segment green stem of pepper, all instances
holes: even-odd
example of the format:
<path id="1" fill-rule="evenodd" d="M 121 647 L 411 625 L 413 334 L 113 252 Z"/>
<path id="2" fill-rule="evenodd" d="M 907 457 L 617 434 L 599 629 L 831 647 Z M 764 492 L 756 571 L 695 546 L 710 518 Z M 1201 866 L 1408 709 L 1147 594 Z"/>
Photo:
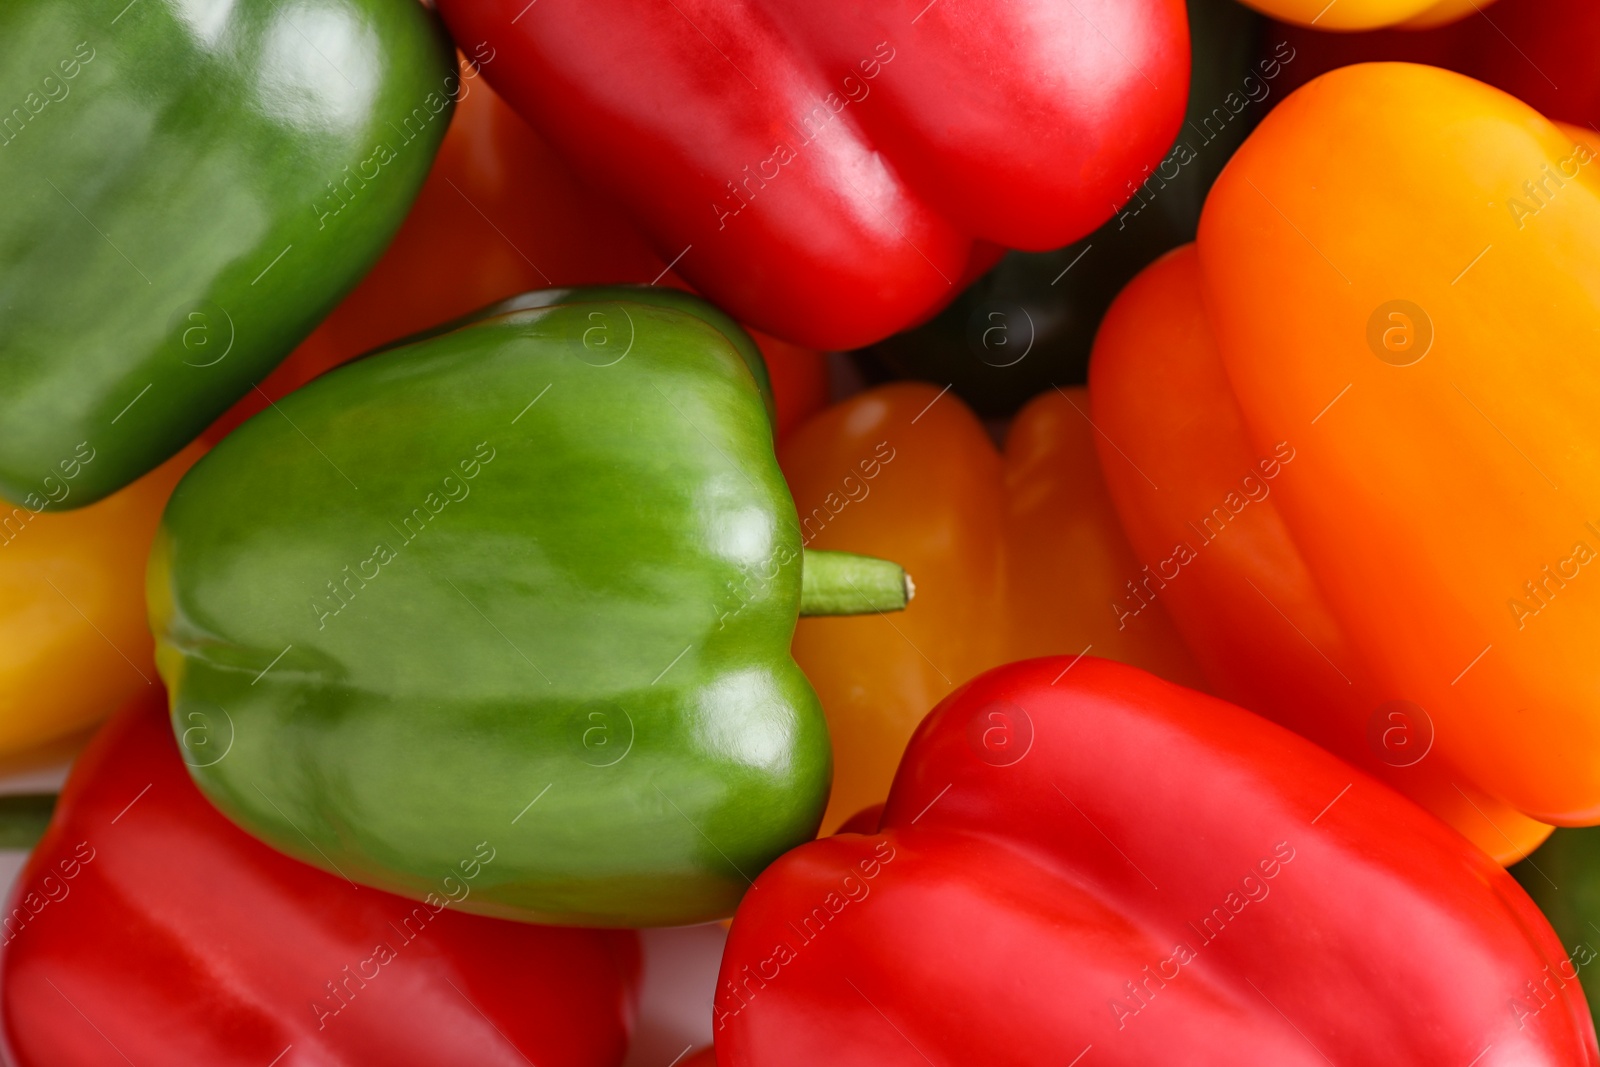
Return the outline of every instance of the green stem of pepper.
<path id="1" fill-rule="evenodd" d="M 914 586 L 910 577 L 900 565 L 887 560 L 837 551 L 805 550 L 803 554 L 800 616 L 852 615 L 904 610 L 914 595 Z"/>

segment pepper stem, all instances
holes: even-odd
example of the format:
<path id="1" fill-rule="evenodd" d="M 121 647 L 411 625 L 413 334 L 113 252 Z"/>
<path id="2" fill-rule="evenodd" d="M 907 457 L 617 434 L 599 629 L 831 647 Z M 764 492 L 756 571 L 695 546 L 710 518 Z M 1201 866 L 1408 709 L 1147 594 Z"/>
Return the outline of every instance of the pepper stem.
<path id="1" fill-rule="evenodd" d="M 883 559 L 838 551 L 803 550 L 800 616 L 827 616 L 852 615 L 904 610 L 914 595 L 915 589 L 910 577 L 900 565 Z"/>
<path id="2" fill-rule="evenodd" d="M 0 796 L 0 848 L 11 849 L 31 849 L 43 834 L 50 820 L 57 798 L 55 794 L 20 794 Z"/>

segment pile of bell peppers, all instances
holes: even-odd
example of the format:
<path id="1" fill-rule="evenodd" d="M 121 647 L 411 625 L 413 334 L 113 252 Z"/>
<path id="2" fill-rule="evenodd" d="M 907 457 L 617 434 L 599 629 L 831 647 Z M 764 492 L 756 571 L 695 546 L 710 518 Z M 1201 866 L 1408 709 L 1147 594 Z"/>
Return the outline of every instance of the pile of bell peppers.
<path id="1" fill-rule="evenodd" d="M 0 18 L 0 570 L 0 847 L 29 850 L 0 915 L 0 1059 L 26 1067 L 113 1063 L 630 1065 L 654 1062 L 660 988 L 697 981 L 651 953 L 651 928 L 725 923 L 717 981 L 701 987 L 677 1064 L 1436 1064 L 1600 1067 L 1587 985 L 1600 952 L 1600 561 L 1600 382 L 1584 362 L 1600 332 L 1600 16 L 1566 0 L 1105 0 L 890 4 L 468 0 L 16 0 Z"/>

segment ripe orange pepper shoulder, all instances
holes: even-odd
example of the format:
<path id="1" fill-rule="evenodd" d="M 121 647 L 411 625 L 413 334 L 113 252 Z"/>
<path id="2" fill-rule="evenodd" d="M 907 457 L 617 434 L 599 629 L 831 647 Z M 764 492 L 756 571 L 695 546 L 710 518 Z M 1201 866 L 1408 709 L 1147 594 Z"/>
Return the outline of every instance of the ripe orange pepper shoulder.
<path id="1" fill-rule="evenodd" d="M 1252 445 L 1204 315 L 1198 257 L 1190 244 L 1146 269 L 1118 298 L 1100 329 L 1091 376 L 1096 418 L 1124 451 L 1108 446 L 1101 451 L 1108 481 L 1130 539 L 1147 562 L 1139 586 L 1119 597 L 1114 610 L 1133 619 L 1157 605 L 1165 606 L 1205 671 L 1211 690 L 1288 726 L 1415 798 L 1497 858 L 1512 863 L 1529 853 L 1551 830 L 1477 788 L 1431 751 L 1433 726 L 1425 713 L 1386 688 L 1357 653 L 1350 635 L 1334 615 L 1277 504 L 1283 489 L 1300 476 L 1305 435 Z"/>
<path id="2" fill-rule="evenodd" d="M 1194 556 L 1161 594 L 1219 691 L 1288 724 L 1392 781 L 1504 861 L 1520 858 L 1555 824 L 1600 819 L 1600 770 L 1588 756 L 1600 741 L 1600 699 L 1585 668 L 1600 630 L 1600 581 L 1585 579 L 1585 562 L 1600 555 L 1600 446 L 1589 415 L 1600 398 L 1600 378 L 1571 361 L 1600 329 L 1600 269 L 1590 252 L 1600 234 L 1594 146 L 1498 91 L 1453 73 L 1398 63 L 1341 68 L 1292 95 L 1254 132 L 1216 184 L 1203 215 L 1198 244 L 1155 265 L 1120 297 L 1098 341 L 1092 373 L 1096 417 L 1125 454 L 1100 448 L 1117 506 L 1141 551 L 1165 555 L 1186 540 Z"/>

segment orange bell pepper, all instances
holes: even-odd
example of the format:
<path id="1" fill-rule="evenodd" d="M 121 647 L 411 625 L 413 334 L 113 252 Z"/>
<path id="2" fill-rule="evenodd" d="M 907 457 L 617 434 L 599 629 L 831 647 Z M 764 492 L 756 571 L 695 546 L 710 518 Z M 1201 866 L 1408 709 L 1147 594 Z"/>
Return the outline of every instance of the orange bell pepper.
<path id="1" fill-rule="evenodd" d="M 1426 29 L 1444 25 L 1477 13 L 1493 0 L 1246 0 L 1249 6 L 1280 20 L 1330 31 L 1368 30 L 1389 27 L 1412 30 Z"/>
<path id="2" fill-rule="evenodd" d="M 161 512 L 178 479 L 206 449 L 193 443 L 172 459 L 110 496 L 78 510 L 56 510 L 70 499 L 77 470 L 94 462 L 95 450 L 87 446 L 41 483 L 37 494 L 0 514 L 0 761 L 16 755 L 18 764 L 32 759 L 40 747 L 69 738 L 104 718 L 134 694 L 157 683 L 152 640 L 145 618 L 145 566 Z"/>
<path id="3" fill-rule="evenodd" d="M 1084 389 L 1053 391 L 1036 398 L 1015 418 L 1002 456 L 972 412 L 954 395 L 918 382 L 879 386 L 831 408 L 798 429 L 779 452 L 809 548 L 842 548 L 900 561 L 917 583 L 917 594 L 903 614 L 801 619 L 794 640 L 794 654 L 823 701 L 834 746 L 834 783 L 823 831 L 830 832 L 861 808 L 884 800 L 906 742 L 931 707 L 959 685 L 992 666 L 1037 655 L 1089 653 L 1133 664 L 1187 685 L 1202 677 L 1159 608 L 1120 630 L 1104 607 L 1137 568 L 1099 472 Z M 1003 749 L 1010 724 L 996 719 L 994 745 Z"/>
<path id="4" fill-rule="evenodd" d="M 393 243 L 368 275 L 279 367 L 206 432 L 214 443 L 248 417 L 331 368 L 390 341 L 423 330 L 521 292 L 578 285 L 653 282 L 687 289 L 610 199 L 578 180 L 537 134 L 497 97 L 471 61 L 462 63 L 462 96 L 430 173 Z M 827 367 L 821 354 L 752 331 L 768 363 L 781 433 L 826 405 Z M 493 63 L 497 58 L 487 46 L 479 46 L 476 62 Z"/>
<path id="5" fill-rule="evenodd" d="M 1102 327 L 1090 371 L 1102 463 L 1128 534 L 1158 578 L 1110 610 L 1135 617 L 1144 603 L 1165 604 L 1218 692 L 1298 730 L 1402 789 L 1505 863 L 1522 857 L 1557 824 L 1600 822 L 1600 691 L 1591 666 L 1600 629 L 1600 579 L 1586 574 L 1600 554 L 1600 377 L 1578 359 L 1600 333 L 1600 184 L 1594 135 L 1555 126 L 1515 99 L 1458 74 L 1407 64 L 1370 64 L 1333 71 L 1287 98 L 1242 147 L 1209 196 L 1196 243 L 1151 266 L 1122 293 Z"/>

